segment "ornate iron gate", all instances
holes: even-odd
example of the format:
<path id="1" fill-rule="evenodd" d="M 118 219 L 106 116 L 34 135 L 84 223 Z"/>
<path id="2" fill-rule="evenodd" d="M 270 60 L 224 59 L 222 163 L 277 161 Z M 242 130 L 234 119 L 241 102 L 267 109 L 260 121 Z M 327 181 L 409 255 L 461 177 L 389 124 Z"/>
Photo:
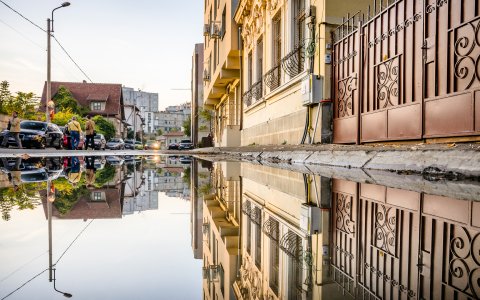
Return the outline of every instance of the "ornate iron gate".
<path id="1" fill-rule="evenodd" d="M 334 143 L 345 143 L 416 139 L 438 137 L 480 135 L 480 0 L 400 0 L 393 3 L 365 22 L 359 17 L 350 18 L 335 31 L 333 85 L 334 83 Z"/>

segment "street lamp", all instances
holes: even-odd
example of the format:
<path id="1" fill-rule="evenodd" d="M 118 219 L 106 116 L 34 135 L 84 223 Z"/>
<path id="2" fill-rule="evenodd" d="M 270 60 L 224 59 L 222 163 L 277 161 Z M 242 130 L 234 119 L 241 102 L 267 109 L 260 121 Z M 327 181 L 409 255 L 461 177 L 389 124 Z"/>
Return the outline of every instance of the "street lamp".
<path id="1" fill-rule="evenodd" d="M 51 19 L 47 19 L 47 76 L 46 99 L 46 121 L 50 123 L 50 109 L 53 110 L 54 108 L 54 104 L 51 98 L 51 33 L 54 32 L 53 25 L 53 21 L 54 11 L 63 7 L 67 7 L 71 4 L 68 2 L 64 2 L 58 7 L 52 10 Z"/>

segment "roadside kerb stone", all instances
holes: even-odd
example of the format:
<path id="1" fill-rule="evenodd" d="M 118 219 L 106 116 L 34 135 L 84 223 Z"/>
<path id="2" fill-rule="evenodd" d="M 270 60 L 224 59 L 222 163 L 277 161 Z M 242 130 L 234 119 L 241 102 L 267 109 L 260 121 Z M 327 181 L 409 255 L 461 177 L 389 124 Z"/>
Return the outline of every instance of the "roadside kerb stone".
<path id="1" fill-rule="evenodd" d="M 315 152 L 304 161 L 305 164 L 309 164 L 316 165 L 314 164 L 337 166 L 341 167 L 354 168 L 361 168 L 365 166 L 377 153 L 376 151 L 322 151 L 318 152 Z"/>

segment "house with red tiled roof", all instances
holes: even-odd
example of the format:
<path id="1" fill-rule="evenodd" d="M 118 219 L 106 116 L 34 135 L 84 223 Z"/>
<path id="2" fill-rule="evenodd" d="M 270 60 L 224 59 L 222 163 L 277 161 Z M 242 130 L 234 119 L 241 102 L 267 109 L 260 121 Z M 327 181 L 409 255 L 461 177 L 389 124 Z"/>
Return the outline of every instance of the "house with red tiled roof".
<path id="1" fill-rule="evenodd" d="M 116 135 L 119 137 L 123 137 L 126 133 L 125 118 L 123 102 L 122 84 L 94 83 L 89 83 L 85 82 L 51 82 L 52 99 L 55 96 L 61 86 L 63 86 L 69 90 L 81 106 L 88 107 L 92 116 L 101 115 L 113 123 L 116 129 Z M 46 87 L 46 83 L 45 83 L 42 95 L 40 110 L 45 110 Z"/>

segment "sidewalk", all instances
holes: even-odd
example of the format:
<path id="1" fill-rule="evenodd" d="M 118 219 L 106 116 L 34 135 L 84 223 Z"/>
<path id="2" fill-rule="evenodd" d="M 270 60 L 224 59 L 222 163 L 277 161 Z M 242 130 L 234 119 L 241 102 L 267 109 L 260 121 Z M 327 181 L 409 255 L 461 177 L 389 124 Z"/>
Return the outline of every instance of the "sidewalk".
<path id="1" fill-rule="evenodd" d="M 296 164 L 353 168 L 358 168 L 368 170 L 376 170 L 393 171 L 399 173 L 414 173 L 446 178 L 457 180 L 468 178 L 480 178 L 480 143 L 450 144 L 423 144 L 393 145 L 335 145 L 331 144 L 323 145 L 278 145 L 264 146 L 258 145 L 254 146 L 219 148 L 203 148 L 190 151 L 190 153 L 199 156 L 215 156 L 215 160 L 228 159 L 254 160 L 259 162 Z"/>

